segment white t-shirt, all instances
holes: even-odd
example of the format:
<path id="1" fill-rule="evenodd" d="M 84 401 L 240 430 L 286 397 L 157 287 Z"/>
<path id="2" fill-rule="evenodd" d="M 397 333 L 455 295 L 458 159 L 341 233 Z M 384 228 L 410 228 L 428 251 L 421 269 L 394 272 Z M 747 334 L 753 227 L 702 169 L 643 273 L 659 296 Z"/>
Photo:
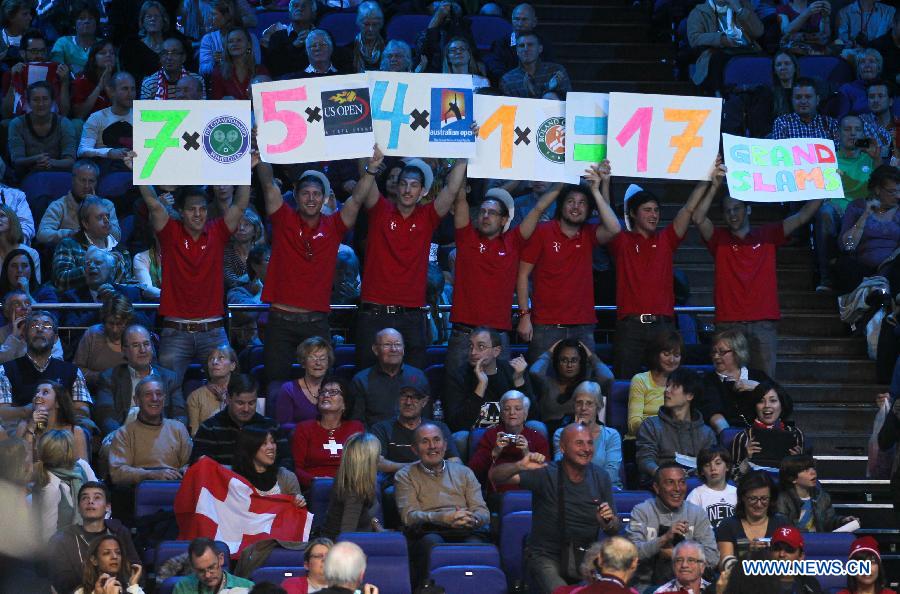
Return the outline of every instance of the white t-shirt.
<path id="1" fill-rule="evenodd" d="M 711 525 L 715 529 L 720 522 L 725 519 L 734 515 L 734 511 L 737 501 L 736 486 L 728 484 L 724 490 L 714 490 L 704 484 L 697 487 L 690 492 L 686 500 L 690 503 L 697 505 L 706 510 Z"/>

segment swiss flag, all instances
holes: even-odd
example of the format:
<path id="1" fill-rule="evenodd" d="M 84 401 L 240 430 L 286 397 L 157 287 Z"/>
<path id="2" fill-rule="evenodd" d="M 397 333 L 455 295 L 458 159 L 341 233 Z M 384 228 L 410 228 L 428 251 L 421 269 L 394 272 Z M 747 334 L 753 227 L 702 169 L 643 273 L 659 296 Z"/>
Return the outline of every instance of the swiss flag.
<path id="1" fill-rule="evenodd" d="M 233 557 L 245 547 L 257 541 L 269 538 L 304 542 L 308 540 L 313 517 L 306 509 L 295 507 L 293 495 L 260 496 L 246 479 L 224 467 L 205 455 L 189 468 L 176 495 L 174 508 L 179 530 L 178 540 L 191 540 L 198 537 L 205 537 L 226 542 Z"/>

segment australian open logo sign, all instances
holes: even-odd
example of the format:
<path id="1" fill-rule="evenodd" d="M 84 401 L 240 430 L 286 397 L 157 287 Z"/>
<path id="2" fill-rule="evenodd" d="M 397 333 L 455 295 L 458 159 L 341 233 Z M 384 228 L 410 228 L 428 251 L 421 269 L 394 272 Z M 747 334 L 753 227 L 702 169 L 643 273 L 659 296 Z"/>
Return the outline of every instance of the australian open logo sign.
<path id="1" fill-rule="evenodd" d="M 250 134 L 248 128 L 240 119 L 227 115 L 223 115 L 212 119 L 206 126 L 203 132 L 203 143 L 206 154 L 215 161 L 222 164 L 230 164 L 238 161 L 247 153 L 250 143 Z"/>

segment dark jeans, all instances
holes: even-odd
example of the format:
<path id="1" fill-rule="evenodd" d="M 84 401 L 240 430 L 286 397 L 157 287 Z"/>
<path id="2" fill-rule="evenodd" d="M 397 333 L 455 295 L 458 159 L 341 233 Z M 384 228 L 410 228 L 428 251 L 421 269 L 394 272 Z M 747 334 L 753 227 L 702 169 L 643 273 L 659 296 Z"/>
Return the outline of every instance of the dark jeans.
<path id="1" fill-rule="evenodd" d="M 594 337 L 595 324 L 569 325 L 562 326 L 556 325 L 534 324 L 533 329 L 533 334 L 527 350 L 526 357 L 529 363 L 533 363 L 558 341 L 571 338 L 581 341 L 591 352 L 596 352 L 596 345 Z"/>
<path id="2" fill-rule="evenodd" d="M 658 333 L 665 330 L 674 329 L 674 324 L 671 318 L 663 318 L 657 317 L 657 321 L 652 323 L 642 323 L 638 316 L 630 316 L 616 321 L 614 360 L 614 366 L 615 378 L 623 380 L 629 380 L 640 371 L 644 362 L 646 348 Z"/>
<path id="3" fill-rule="evenodd" d="M 282 312 L 275 309 L 270 309 L 266 327 L 263 357 L 267 381 L 287 381 L 291 376 L 291 367 L 296 359 L 295 353 L 298 345 L 308 338 L 318 336 L 330 341 L 331 337 L 327 314 L 318 312 L 300 314 Z"/>
<path id="4" fill-rule="evenodd" d="M 836 288 L 839 294 L 851 292 L 862 282 L 863 278 L 873 276 L 884 276 L 888 281 L 890 288 L 890 296 L 894 297 L 900 290 L 900 265 L 896 258 L 890 263 L 880 269 L 866 266 L 859 262 L 854 254 L 843 252 L 838 257 Z"/>
<path id="5" fill-rule="evenodd" d="M 392 328 L 400 332 L 403 337 L 405 350 L 404 362 L 420 369 L 425 368 L 427 343 L 426 336 L 426 313 L 420 310 L 392 314 L 376 312 L 359 311 L 357 319 L 356 348 L 357 370 L 362 370 L 374 365 L 376 359 L 372 348 L 376 335 L 381 329 Z"/>

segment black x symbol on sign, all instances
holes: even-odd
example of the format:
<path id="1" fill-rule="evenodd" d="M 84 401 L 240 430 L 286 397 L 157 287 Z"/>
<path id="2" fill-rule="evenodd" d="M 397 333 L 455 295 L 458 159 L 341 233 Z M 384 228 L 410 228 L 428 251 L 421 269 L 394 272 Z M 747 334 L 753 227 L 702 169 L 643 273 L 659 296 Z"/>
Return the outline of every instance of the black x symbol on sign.
<path id="1" fill-rule="evenodd" d="M 195 132 L 191 133 L 186 132 L 181 136 L 185 143 L 184 150 L 188 151 L 192 149 L 199 150 L 200 146 L 198 141 L 199 137 L 199 133 Z"/>
<path id="2" fill-rule="evenodd" d="M 515 130 L 517 137 L 514 143 L 515 145 L 519 145 L 522 142 L 524 142 L 526 146 L 530 144 L 530 141 L 528 137 L 531 131 L 527 126 L 523 132 L 519 127 L 516 127 Z"/>
<path id="3" fill-rule="evenodd" d="M 419 127 L 426 128 L 428 125 L 428 120 L 429 112 L 425 110 L 420 113 L 418 110 L 413 110 L 410 115 L 413 117 L 413 121 L 410 126 L 412 130 L 416 131 Z"/>
<path id="4" fill-rule="evenodd" d="M 305 111 L 308 115 L 307 122 L 312 123 L 313 121 L 317 122 L 322 120 L 322 116 L 320 115 L 320 111 L 321 111 L 319 107 L 312 108 L 308 106 Z"/>

